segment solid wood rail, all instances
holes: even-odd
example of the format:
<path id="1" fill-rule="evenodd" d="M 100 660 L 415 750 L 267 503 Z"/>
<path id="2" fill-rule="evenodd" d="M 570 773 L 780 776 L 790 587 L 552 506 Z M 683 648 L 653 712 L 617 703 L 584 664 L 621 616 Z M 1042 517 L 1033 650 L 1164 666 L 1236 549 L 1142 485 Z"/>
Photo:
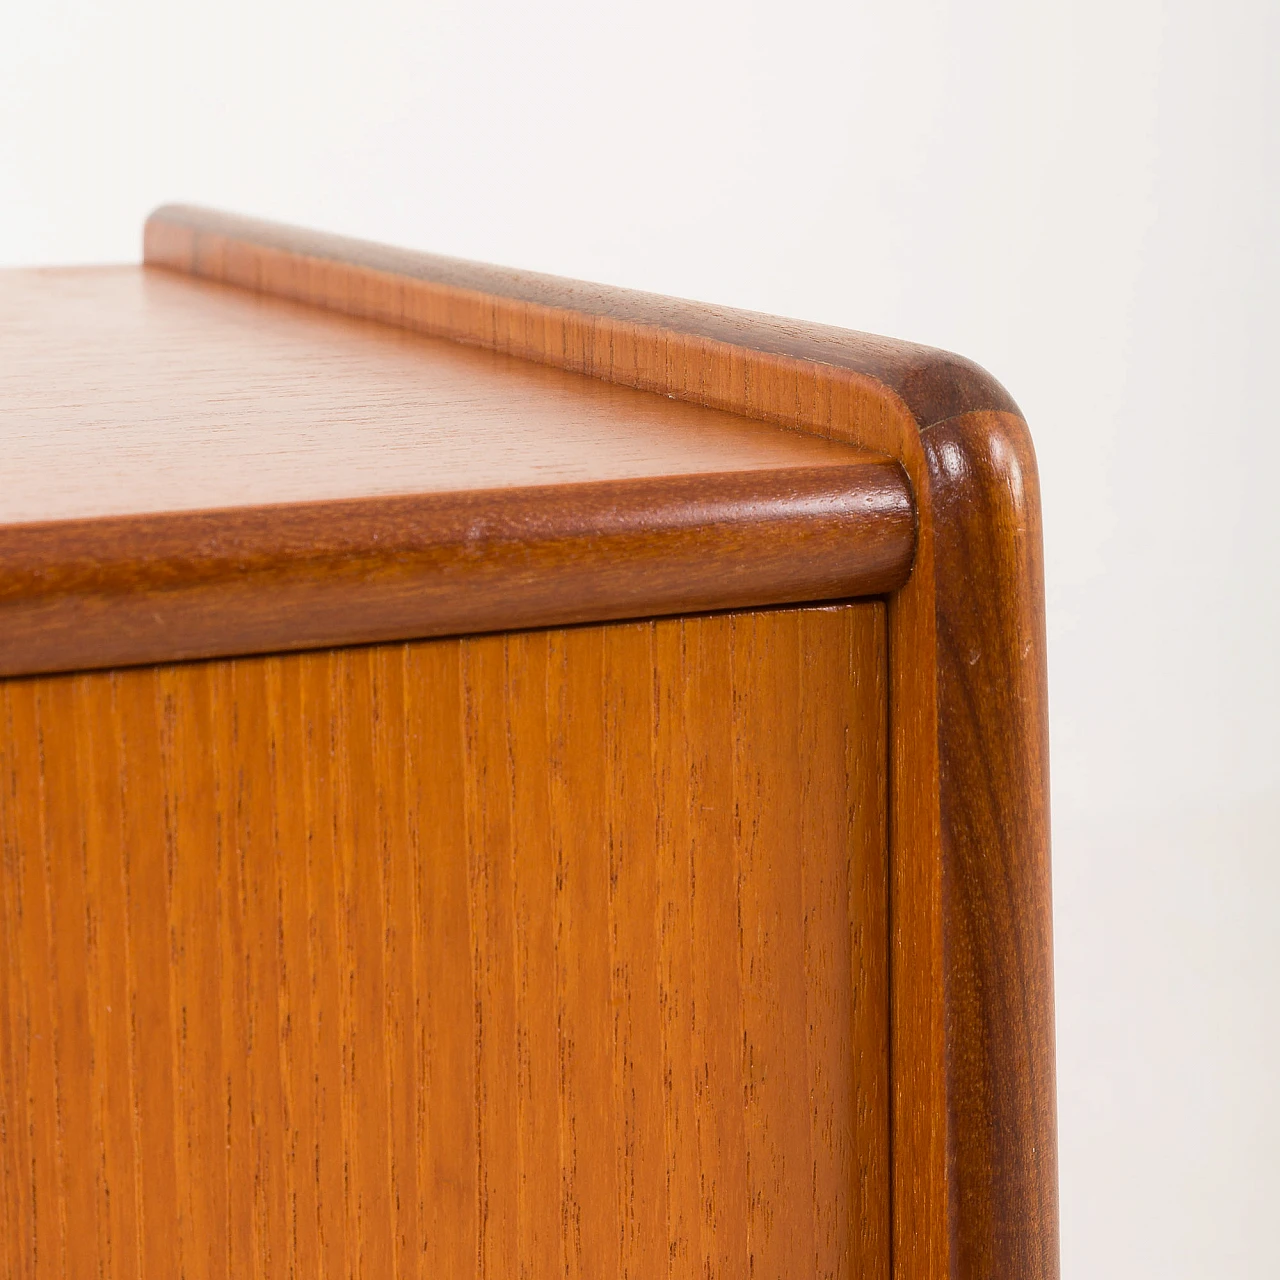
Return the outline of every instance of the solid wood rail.
<path id="1" fill-rule="evenodd" d="M 882 460 L 862 464 L 588 484 L 468 494 L 433 494 L 9 526 L 0 532 L 0 676 L 104 668 L 236 654 L 280 652 L 342 645 L 848 597 L 888 590 L 907 573 L 912 541 L 911 502 L 896 468 Z"/>
<path id="2" fill-rule="evenodd" d="M 970 362 L 925 348 L 844 331 L 374 246 L 189 208 L 169 207 L 152 215 L 145 232 L 146 263 L 485 348 L 880 451 L 900 461 L 915 493 L 915 564 L 908 582 L 889 596 L 893 1273 L 896 1277 L 1049 1278 L 1058 1275 L 1044 627 L 1038 480 L 1027 427 L 1004 388 Z"/>

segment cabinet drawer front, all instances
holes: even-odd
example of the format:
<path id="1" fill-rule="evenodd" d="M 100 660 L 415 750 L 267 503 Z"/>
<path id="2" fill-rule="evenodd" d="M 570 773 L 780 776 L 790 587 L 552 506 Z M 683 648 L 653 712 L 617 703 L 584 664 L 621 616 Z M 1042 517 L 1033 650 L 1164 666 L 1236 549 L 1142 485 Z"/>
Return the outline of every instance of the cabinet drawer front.
<path id="1" fill-rule="evenodd" d="M 408 1277 L 888 1277 L 885 615 L 878 601 L 0 682 L 0 1260 L 15 1277 Z"/>

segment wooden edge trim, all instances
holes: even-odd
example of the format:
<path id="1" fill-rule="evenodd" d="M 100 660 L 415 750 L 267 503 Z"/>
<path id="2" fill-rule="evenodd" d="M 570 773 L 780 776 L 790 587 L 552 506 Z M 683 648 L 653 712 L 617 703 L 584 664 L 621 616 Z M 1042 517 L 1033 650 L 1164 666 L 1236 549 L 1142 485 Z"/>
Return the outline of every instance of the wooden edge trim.
<path id="1" fill-rule="evenodd" d="M 1056 1122 L 1044 589 L 1038 475 L 1030 436 L 1020 416 L 972 412 L 933 426 L 922 434 L 931 484 L 937 672 L 943 947 L 952 1229 L 952 1273 L 962 1277 L 1057 1277 L 1058 1269 Z M 898 997 L 911 999 L 909 978 Z"/>
<path id="2" fill-rule="evenodd" d="M 912 576 L 889 597 L 892 1173 L 889 1203 L 894 1280 L 1056 1280 L 1058 1269 L 1043 591 L 1038 483 L 1029 433 L 1007 392 L 975 365 L 945 353 L 861 334 L 400 251 L 174 205 L 155 212 L 143 236 L 146 263 L 516 355 L 875 449 L 900 461 L 915 493 L 916 543 Z"/>
<path id="3" fill-rule="evenodd" d="M 279 506 L 10 526 L 0 530 L 0 676 L 105 667 L 733 608 L 886 593 L 906 580 L 915 537 L 911 493 L 896 462 L 871 459 L 855 464 Z"/>
<path id="4" fill-rule="evenodd" d="M 922 427 L 974 410 L 1018 411 L 1007 391 L 989 373 L 965 358 L 934 348 L 834 327 L 402 249 L 189 206 L 169 205 L 154 211 L 144 227 L 144 262 L 313 303 L 322 292 L 328 307 L 592 373 L 612 381 L 659 391 L 666 380 L 661 370 L 628 369 L 614 343 L 621 328 L 657 329 L 685 344 L 692 338 L 781 358 L 823 363 L 890 388 Z M 548 314 L 554 327 L 568 314 L 602 321 L 602 342 L 575 343 L 567 330 L 563 349 L 552 354 L 538 332 L 538 320 Z M 447 290 L 455 305 L 441 314 L 416 313 L 406 304 L 416 285 Z M 523 326 L 511 326 L 495 311 L 489 322 L 460 314 L 476 303 L 482 311 L 500 301 L 524 311 Z M 365 283 L 379 277 L 393 286 L 384 290 L 330 288 L 336 277 L 350 280 L 353 267 Z"/>

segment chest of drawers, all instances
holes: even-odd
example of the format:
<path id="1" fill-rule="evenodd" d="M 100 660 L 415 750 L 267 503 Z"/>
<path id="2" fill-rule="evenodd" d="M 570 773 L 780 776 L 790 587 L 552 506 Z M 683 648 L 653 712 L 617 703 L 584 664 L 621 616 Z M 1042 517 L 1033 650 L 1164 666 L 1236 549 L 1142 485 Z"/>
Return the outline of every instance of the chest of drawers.
<path id="1" fill-rule="evenodd" d="M 1024 422 L 1000 385 L 958 357 L 865 335 L 371 246 L 187 208 L 162 208 L 147 222 L 144 266 L 0 275 L 0 441 L 6 461 L 0 525 L 0 1257 L 14 1277 L 638 1277 L 1056 1277 L 1057 1262 L 1043 606 L 1036 468 Z"/>

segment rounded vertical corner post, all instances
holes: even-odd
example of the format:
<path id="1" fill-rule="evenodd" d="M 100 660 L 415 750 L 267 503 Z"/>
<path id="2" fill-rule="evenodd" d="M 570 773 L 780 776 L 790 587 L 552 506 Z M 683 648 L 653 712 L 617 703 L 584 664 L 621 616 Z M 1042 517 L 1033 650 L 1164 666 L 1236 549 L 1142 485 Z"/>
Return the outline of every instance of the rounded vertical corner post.
<path id="1" fill-rule="evenodd" d="M 876 449 L 900 461 L 915 500 L 916 537 L 911 577 L 889 596 L 890 926 L 891 1239 L 893 1280 L 1057 1280 L 1058 1264 L 1043 588 L 1039 497 L 1031 438 L 1014 402 L 998 382 L 968 360 L 930 348 L 829 327 L 401 250 L 183 206 L 166 206 L 147 219 L 145 263 L 428 333 Z"/>
<path id="2" fill-rule="evenodd" d="M 935 602 L 942 919 L 952 1271 L 963 1279 L 1051 1280 L 1058 1275 L 1057 1179 L 1049 835 L 1047 688 L 1041 516 L 1036 461 L 1027 425 L 1016 413 L 987 411 L 949 417 L 921 432 L 930 486 Z"/>
<path id="3" fill-rule="evenodd" d="M 1038 474 L 1028 425 L 1002 387 L 976 366 L 944 356 L 924 362 L 895 389 L 913 419 L 898 451 L 912 483 L 917 509 L 917 551 L 911 580 L 890 596 L 891 1048 L 893 1100 L 894 1280 L 1057 1280 L 1059 1273 L 1046 665 L 1042 534 Z"/>

